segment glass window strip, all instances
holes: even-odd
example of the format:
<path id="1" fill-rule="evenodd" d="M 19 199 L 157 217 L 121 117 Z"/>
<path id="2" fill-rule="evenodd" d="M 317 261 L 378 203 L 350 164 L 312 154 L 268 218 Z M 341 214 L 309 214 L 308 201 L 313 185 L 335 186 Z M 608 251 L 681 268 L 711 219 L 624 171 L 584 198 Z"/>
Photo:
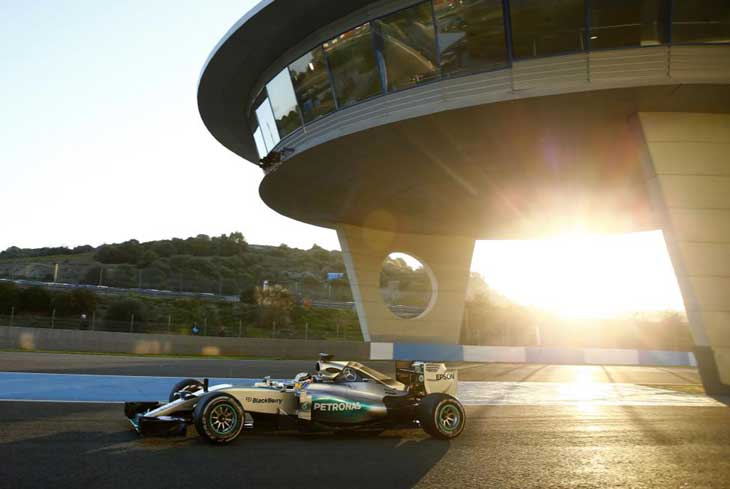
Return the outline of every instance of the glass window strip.
<path id="1" fill-rule="evenodd" d="M 514 41 L 513 37 L 512 4 L 511 0 L 502 0 L 502 13 L 507 61 L 507 65 L 494 68 L 482 69 L 471 72 L 454 74 L 453 77 L 466 76 L 473 74 L 492 71 L 512 65 L 516 56 L 513 51 Z M 663 18 L 657 20 L 663 31 L 658 44 L 712 44 L 718 42 L 700 40 L 675 42 L 673 34 L 675 20 L 673 14 L 675 0 L 659 0 L 664 11 Z M 593 47 L 591 42 L 594 28 L 592 24 L 591 11 L 592 0 L 584 0 L 584 13 L 585 21 L 582 29 L 584 34 L 583 42 L 579 49 L 545 54 L 534 56 L 535 58 L 597 50 L 602 48 Z M 324 58 L 335 106 L 333 111 L 328 114 L 339 110 L 343 105 L 339 103 L 339 97 L 330 61 L 325 49 L 326 43 L 313 49 L 321 49 L 325 54 Z M 435 31 L 434 39 L 439 68 L 441 68 L 441 61 L 442 44 L 433 0 L 429 0 L 432 10 L 432 20 Z M 268 131 L 260 129 L 264 142 L 268 132 L 270 141 L 276 140 L 277 145 L 279 138 L 278 131 L 272 130 L 269 126 L 270 121 L 264 121 Z M 301 107 L 297 99 L 297 107 L 299 108 L 301 120 L 305 125 L 313 121 L 305 122 Z M 436 78 L 447 78 L 441 69 Z M 357 103 L 379 96 L 377 93 L 372 96 L 356 102 Z M 383 80 L 382 74 L 378 73 L 378 79 Z M 365 23 L 370 23 L 381 18 L 380 17 Z M 384 89 L 380 93 L 387 93 Z M 371 29 L 371 38 L 374 31 Z M 258 108 L 256 116 L 258 120 Z M 266 102 L 270 102 L 267 97 Z M 353 103 L 346 106 L 355 105 Z"/>
<path id="2" fill-rule="evenodd" d="M 425 1 L 374 20 L 372 29 L 377 61 L 377 67 L 380 71 L 381 85 L 390 92 L 406 89 L 437 78 L 440 72 L 436 59 L 435 27 L 433 21 L 432 2 Z"/>

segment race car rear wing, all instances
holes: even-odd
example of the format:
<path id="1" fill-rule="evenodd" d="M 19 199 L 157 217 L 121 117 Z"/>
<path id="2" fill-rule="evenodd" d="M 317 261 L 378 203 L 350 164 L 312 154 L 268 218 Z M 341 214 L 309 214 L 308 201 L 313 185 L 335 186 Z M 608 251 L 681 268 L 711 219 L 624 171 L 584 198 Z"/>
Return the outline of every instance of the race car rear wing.
<path id="1" fill-rule="evenodd" d="M 458 371 L 455 369 L 449 369 L 444 363 L 434 363 L 415 361 L 408 361 L 396 360 L 396 380 L 406 385 L 411 391 L 422 392 L 425 394 L 438 393 L 443 393 L 455 396 L 457 391 L 458 379 Z"/>

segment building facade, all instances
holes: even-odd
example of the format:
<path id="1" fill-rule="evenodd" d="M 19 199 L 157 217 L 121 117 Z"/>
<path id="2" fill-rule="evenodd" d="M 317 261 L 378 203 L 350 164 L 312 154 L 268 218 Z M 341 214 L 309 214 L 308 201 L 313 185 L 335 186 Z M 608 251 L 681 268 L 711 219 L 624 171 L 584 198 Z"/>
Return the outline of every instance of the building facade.
<path id="1" fill-rule="evenodd" d="M 578 226 L 586 231 L 610 233 L 662 228 L 685 302 L 703 380 L 709 392 L 729 391 L 730 387 L 730 0 L 367 0 L 264 0 L 234 25 L 211 54 L 201 76 L 198 93 L 199 112 L 211 133 L 230 150 L 261 166 L 265 174 L 259 193 L 269 206 L 288 217 L 337 230 L 365 339 L 455 344 L 459 338 L 471 258 L 475 239 L 526 239 L 548 235 Z M 429 306 L 417 318 L 401 319 L 387 310 L 379 291 L 379 273 L 384 257 L 393 252 L 407 252 L 425 263 L 433 289 Z"/>

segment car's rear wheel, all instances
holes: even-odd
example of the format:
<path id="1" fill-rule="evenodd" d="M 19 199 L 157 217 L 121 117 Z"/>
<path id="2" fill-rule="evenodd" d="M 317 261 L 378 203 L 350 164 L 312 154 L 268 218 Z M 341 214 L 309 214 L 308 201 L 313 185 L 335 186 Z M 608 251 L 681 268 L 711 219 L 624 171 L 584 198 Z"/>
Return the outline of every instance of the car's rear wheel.
<path id="1" fill-rule="evenodd" d="M 445 394 L 429 394 L 421 400 L 418 413 L 421 426 L 430 436 L 442 439 L 451 439 L 460 435 L 464 429 L 466 420 L 464 408 L 458 400 L 452 396 Z"/>
<path id="2" fill-rule="evenodd" d="M 189 378 L 180 381 L 174 385 L 169 395 L 169 402 L 173 402 L 174 400 L 179 399 L 182 392 L 196 392 L 203 389 L 204 387 L 202 382 L 196 379 Z"/>
<path id="3" fill-rule="evenodd" d="M 244 411 L 236 399 L 226 393 L 218 392 L 202 398 L 197 404 L 193 412 L 193 420 L 198 433 L 209 442 L 217 444 L 228 443 L 234 440 L 240 433 L 244 425 L 245 415 Z"/>

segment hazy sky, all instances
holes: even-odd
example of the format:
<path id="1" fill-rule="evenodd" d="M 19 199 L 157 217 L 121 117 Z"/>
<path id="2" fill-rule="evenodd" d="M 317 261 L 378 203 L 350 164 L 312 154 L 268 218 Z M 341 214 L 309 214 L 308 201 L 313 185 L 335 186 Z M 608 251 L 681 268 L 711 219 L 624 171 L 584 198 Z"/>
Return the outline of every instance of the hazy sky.
<path id="1" fill-rule="evenodd" d="M 253 0 L 167 1 L 126 0 L 122 2 L 40 0 L 17 1 L 0 1 L 0 42 L 2 110 L 0 136 L 0 193 L 5 211 L 0 226 L 0 250 L 12 245 L 27 246 L 98 244 L 135 238 L 141 240 L 188 236 L 203 233 L 212 235 L 240 230 L 250 242 L 310 247 L 315 242 L 332 249 L 338 246 L 335 232 L 297 223 L 272 212 L 257 196 L 261 171 L 224 148 L 206 130 L 197 112 L 196 95 L 198 76 L 207 56 L 226 31 L 257 2 Z"/>
<path id="2" fill-rule="evenodd" d="M 253 0 L 188 0 L 122 1 L 0 0 L 0 103 L 0 195 L 1 201 L 0 248 L 93 244 L 131 239 L 147 240 L 241 231 L 249 242 L 310 248 L 314 242 L 328 249 L 340 248 L 334 232 L 289 220 L 269 209 L 257 195 L 262 173 L 217 143 L 201 123 L 196 104 L 197 82 L 203 63 L 221 37 L 257 1 Z M 531 243 L 479 242 L 472 267 L 484 275 L 488 283 L 521 302 L 567 310 L 601 314 L 632 309 L 682 308 L 680 297 L 660 232 L 608 239 L 586 238 Z"/>

